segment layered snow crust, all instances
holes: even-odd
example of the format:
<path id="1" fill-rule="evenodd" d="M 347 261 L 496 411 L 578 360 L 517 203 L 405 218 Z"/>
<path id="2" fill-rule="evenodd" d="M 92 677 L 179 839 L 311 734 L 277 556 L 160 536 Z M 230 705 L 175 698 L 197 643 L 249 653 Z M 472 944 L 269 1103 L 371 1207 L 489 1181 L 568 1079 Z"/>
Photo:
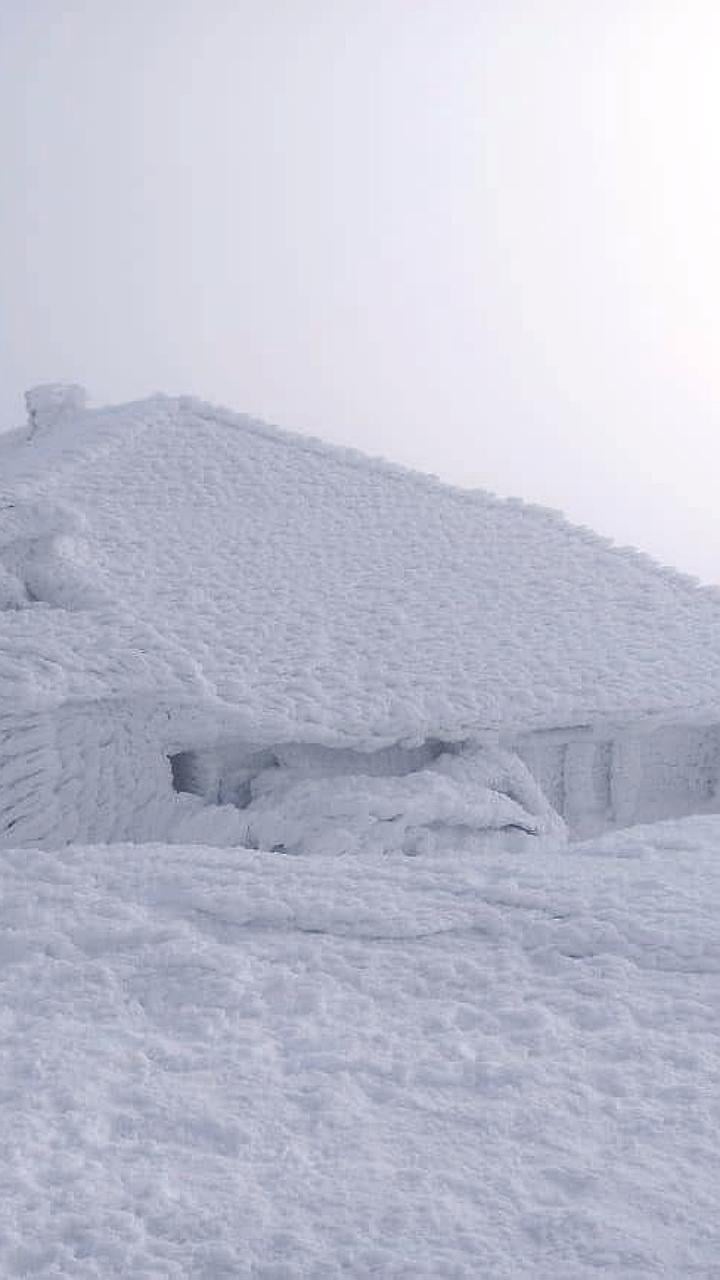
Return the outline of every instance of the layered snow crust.
<path id="1" fill-rule="evenodd" d="M 5 1277 L 297 1280 L 336 1276 L 471 1280 L 713 1277 L 720 1257 L 720 820 L 700 818 L 615 834 L 575 848 L 484 856 L 455 853 L 332 859 L 202 847 L 150 845 L 6 851 L 0 861 L 1 1009 L 0 1273 Z"/>

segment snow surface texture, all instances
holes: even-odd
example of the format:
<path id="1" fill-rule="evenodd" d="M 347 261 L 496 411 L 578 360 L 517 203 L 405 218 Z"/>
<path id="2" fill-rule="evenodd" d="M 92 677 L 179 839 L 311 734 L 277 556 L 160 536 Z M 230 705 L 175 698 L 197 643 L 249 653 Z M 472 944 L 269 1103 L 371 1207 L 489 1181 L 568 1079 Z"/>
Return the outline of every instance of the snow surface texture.
<path id="1" fill-rule="evenodd" d="M 5 1277 L 278 1280 L 345 1276 L 432 1280 L 702 1277 L 720 1276 L 720 820 L 698 818 L 624 833 L 567 851 L 520 854 L 327 859 L 193 847 L 134 846 L 5 852 L 0 862 L 2 938 L 0 1273 Z"/>
<path id="2" fill-rule="evenodd" d="M 508 751 L 465 743 L 452 746 L 433 740 L 414 748 L 393 747 L 371 753 L 282 743 L 262 752 L 239 744 L 177 753 L 172 762 L 174 787 L 180 792 L 202 797 L 209 805 L 235 806 L 243 811 L 242 843 L 261 848 L 287 842 L 281 823 L 291 822 L 290 848 L 301 839 L 316 848 L 318 839 L 335 851 L 344 848 L 350 822 L 353 847 L 367 840 L 376 847 L 386 847 L 393 832 L 406 852 L 414 848 L 413 826 L 420 820 L 423 842 L 438 843 L 448 835 L 455 848 L 461 838 L 477 843 L 485 832 L 513 829 L 558 836 L 560 814 L 573 836 L 587 836 L 618 825 L 717 810 L 720 806 L 720 728 L 682 724 L 648 731 L 618 730 L 613 740 L 582 730 L 530 734 L 515 740 Z M 372 829 L 375 821 L 392 825 Z"/>
<path id="3" fill-rule="evenodd" d="M 133 619 L 139 634 L 123 643 L 130 667 L 140 654 L 156 669 L 155 680 L 186 685 L 188 696 L 214 698 L 235 715 L 238 737 L 266 744 L 299 740 L 370 747 L 435 736 L 455 742 L 491 730 L 509 732 L 668 715 L 720 716 L 720 596 L 542 510 L 479 492 L 465 492 L 367 458 L 289 435 L 193 401 L 158 398 L 114 409 L 79 412 L 77 390 L 71 387 L 60 413 L 61 389 L 34 393 L 43 405 L 50 398 L 56 418 L 30 439 L 9 442 L 0 455 L 3 490 L 36 508 L 71 510 L 84 525 L 82 547 L 67 548 L 108 604 L 98 612 L 113 648 L 114 611 L 127 627 Z M 59 653 L 54 686 L 12 610 L 3 613 L 0 647 L 8 671 L 16 667 L 30 699 L 35 678 L 43 701 L 89 696 L 82 664 L 67 671 L 68 632 L 75 642 L 90 619 L 45 608 L 35 627 Z M 101 673 L 104 696 L 125 695 L 128 683 L 107 663 Z"/>

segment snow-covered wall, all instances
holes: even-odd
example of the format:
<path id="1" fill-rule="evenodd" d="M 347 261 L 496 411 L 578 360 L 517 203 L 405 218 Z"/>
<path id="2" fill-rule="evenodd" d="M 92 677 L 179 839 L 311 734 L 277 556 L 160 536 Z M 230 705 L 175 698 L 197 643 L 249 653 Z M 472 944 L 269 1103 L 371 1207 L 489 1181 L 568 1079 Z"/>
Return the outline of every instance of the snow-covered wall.
<path id="1" fill-rule="evenodd" d="M 75 703 L 37 713 L 0 714 L 0 846 L 59 845 L 67 842 L 189 840 L 280 849 L 290 852 L 389 849 L 412 853 L 452 846 L 473 848 L 537 837 L 564 838 L 565 824 L 572 837 L 583 837 L 614 827 L 694 813 L 720 811 L 720 725 L 673 725 L 646 732 L 621 726 L 610 737 L 580 729 L 528 734 L 503 748 L 467 743 L 450 744 L 431 739 L 414 747 L 399 745 L 371 753 L 296 742 L 261 748 L 226 740 L 213 746 L 213 725 L 206 712 L 140 700 Z"/>
<path id="2" fill-rule="evenodd" d="M 571 834 L 582 838 L 613 827 L 703 812 L 720 812 L 720 725 L 677 724 L 644 731 L 636 727 L 620 727 L 612 732 L 593 732 L 590 728 L 528 734 L 512 744 L 533 774 L 553 807 L 565 818 Z"/>
<path id="3" fill-rule="evenodd" d="M 565 839 L 565 827 L 518 756 L 489 745 L 451 744 L 430 740 L 415 746 L 398 745 L 373 752 L 331 748 L 305 743 L 288 743 L 257 751 L 238 742 L 204 750 L 180 752 L 172 761 L 174 786 L 202 797 L 208 803 L 235 807 L 242 824 L 242 841 L 251 847 L 275 849 L 285 852 L 416 853 L 465 848 L 478 850 L 493 845 L 515 846 L 542 837 Z"/>
<path id="4" fill-rule="evenodd" d="M 519 758 L 495 749 L 450 746 L 433 741 L 411 748 L 400 746 L 370 753 L 293 743 L 260 749 L 234 744 L 210 747 L 211 726 L 203 712 L 138 702 L 85 702 L 31 714 L 0 714 L 0 846 L 57 846 L 68 843 L 199 840 L 211 844 L 241 844 L 290 852 L 416 852 L 451 847 L 478 847 L 539 837 L 564 838 L 564 826 Z M 196 738 L 199 747 L 181 746 Z"/>
<path id="5" fill-rule="evenodd" d="M 209 804 L 238 806 L 246 820 L 247 842 L 298 845 L 312 838 L 332 843 L 334 821 L 338 832 L 350 828 L 361 843 L 360 826 L 392 810 L 397 813 L 398 829 L 421 827 L 462 843 L 469 829 L 478 845 L 489 831 L 522 826 L 539 834 L 560 834 L 548 814 L 561 816 L 572 836 L 579 838 L 615 827 L 702 812 L 720 811 L 720 725 L 676 724 L 651 729 L 632 726 L 599 729 L 579 728 L 531 733 L 505 744 L 505 750 L 429 740 L 416 748 L 396 747 L 372 753 L 289 744 L 259 751 L 237 743 L 181 753 L 172 761 L 175 788 L 201 796 Z M 511 807 L 493 810 L 486 802 L 490 791 Z M 420 817 L 416 802 L 421 792 L 435 813 L 424 803 Z M 529 779 L 535 780 L 543 799 L 540 803 Z M 523 817 L 511 808 L 519 804 Z"/>
<path id="6" fill-rule="evenodd" d="M 183 810 L 182 802 L 172 791 L 170 764 L 162 749 L 169 727 L 169 711 L 137 704 L 89 703 L 64 706 L 51 712 L 17 715 L 0 712 L 0 846 L 46 845 L 56 846 L 70 842 L 162 839 Z"/>
<path id="7" fill-rule="evenodd" d="M 519 733 L 558 725 L 672 716 L 697 708 L 720 711 L 720 597 L 535 507 L 462 490 L 183 398 L 154 397 L 138 404 L 82 411 L 71 388 L 37 388 L 29 397 L 38 428 L 31 437 L 0 446 L 2 486 L 9 499 L 27 505 L 23 545 L 8 552 L 9 596 L 45 601 L 55 610 L 31 621 L 0 617 L 0 649 L 16 654 L 32 628 L 55 655 L 52 696 L 84 698 L 169 690 L 222 703 L 264 742 L 307 739 L 374 750 L 396 741 L 440 736 L 457 742 L 486 732 Z M 87 592 L 54 593 L 48 553 L 54 570 L 83 577 L 97 600 L 77 626 L 65 615 Z M 69 538 L 45 529 L 48 510 L 70 512 L 81 522 Z M 128 654 L 133 670 L 116 678 Z M 49 681 L 47 664 L 36 678 Z"/>

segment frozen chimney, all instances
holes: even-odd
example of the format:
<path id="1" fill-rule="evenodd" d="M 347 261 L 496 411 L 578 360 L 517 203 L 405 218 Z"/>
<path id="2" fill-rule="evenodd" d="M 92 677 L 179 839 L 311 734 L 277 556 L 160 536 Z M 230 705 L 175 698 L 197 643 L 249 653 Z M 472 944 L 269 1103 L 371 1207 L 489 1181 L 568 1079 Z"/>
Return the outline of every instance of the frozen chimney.
<path id="1" fill-rule="evenodd" d="M 61 418 L 74 413 L 82 412 L 86 406 L 86 390 L 77 384 L 43 384 L 28 390 L 25 395 L 31 437 L 50 428 Z"/>

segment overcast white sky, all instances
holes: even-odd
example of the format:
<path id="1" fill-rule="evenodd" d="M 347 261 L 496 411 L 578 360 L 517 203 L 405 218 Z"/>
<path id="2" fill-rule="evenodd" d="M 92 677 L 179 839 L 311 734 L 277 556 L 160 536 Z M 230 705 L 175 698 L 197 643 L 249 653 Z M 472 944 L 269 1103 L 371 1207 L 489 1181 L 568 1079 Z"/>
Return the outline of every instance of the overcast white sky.
<path id="1" fill-rule="evenodd" d="M 561 507 L 572 517 L 710 580 L 720 581 L 720 74 L 720 4 L 715 0 L 146 0 L 7 0 L 0 7 L 0 426 L 21 422 L 24 387 L 46 380 L 79 380 L 97 402 L 134 398 L 155 390 L 195 393 L 286 426 L 382 454 L 454 480 Z"/>

